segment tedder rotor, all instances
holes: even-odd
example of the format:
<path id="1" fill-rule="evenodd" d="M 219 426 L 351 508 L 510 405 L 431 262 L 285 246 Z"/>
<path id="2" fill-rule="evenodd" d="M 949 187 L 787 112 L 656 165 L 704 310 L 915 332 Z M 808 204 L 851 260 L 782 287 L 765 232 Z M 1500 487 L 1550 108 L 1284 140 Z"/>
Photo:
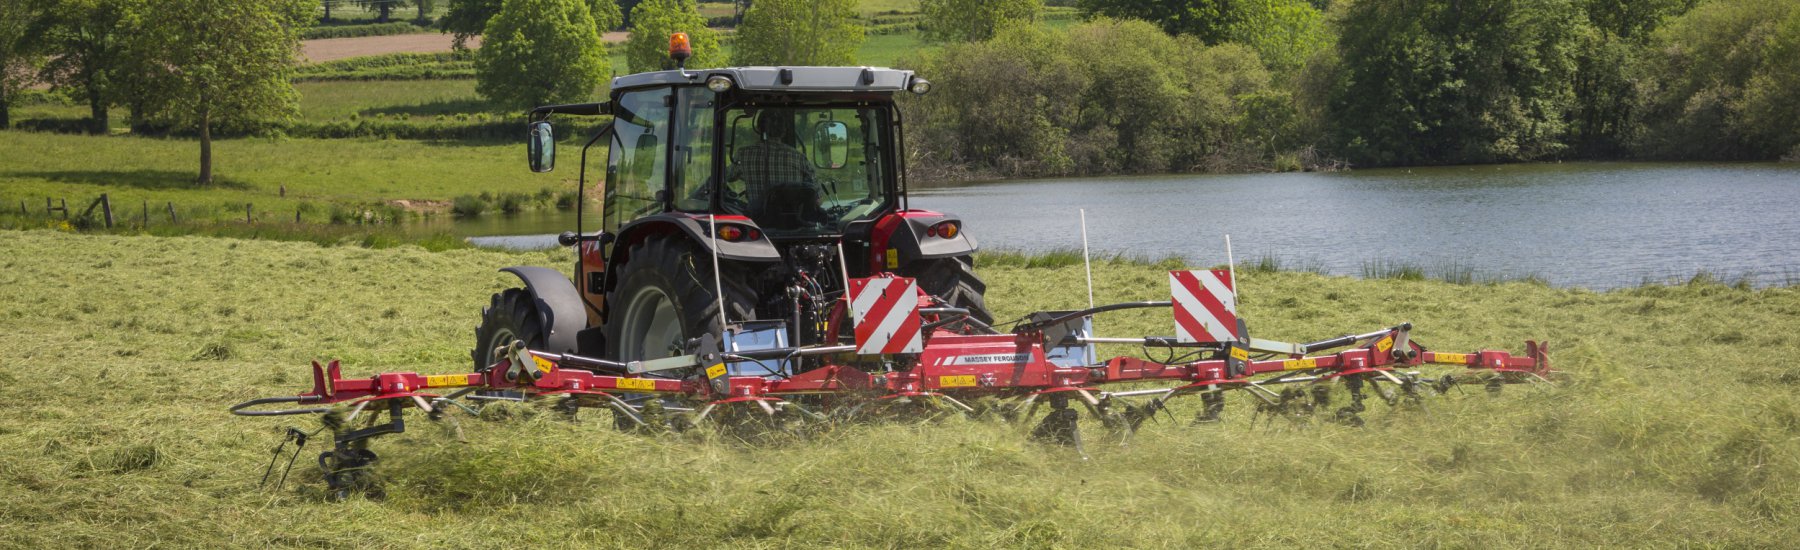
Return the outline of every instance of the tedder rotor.
<path id="1" fill-rule="evenodd" d="M 569 412 L 592 406 L 610 409 L 620 427 L 662 429 L 735 423 L 745 419 L 814 422 L 915 406 L 1035 421 L 1032 438 L 1083 447 L 1078 421 L 1084 412 L 1124 438 L 1180 397 L 1195 396 L 1203 403 L 1197 422 L 1217 420 L 1229 391 L 1253 395 L 1259 413 L 1274 416 L 1321 410 L 1346 423 L 1359 424 L 1367 395 L 1396 406 L 1470 382 L 1498 391 L 1506 383 L 1541 381 L 1552 373 L 1544 344 L 1528 341 L 1522 357 L 1504 351 L 1440 352 L 1419 344 L 1409 323 L 1307 343 L 1253 339 L 1237 314 L 1236 283 L 1229 269 L 1170 272 L 1170 300 L 1106 305 L 1078 311 L 1039 311 L 1010 324 L 994 323 L 973 270 L 974 243 L 955 216 L 907 208 L 896 92 L 926 93 L 930 84 L 908 71 L 862 67 L 755 67 L 690 71 L 680 68 L 616 78 L 609 102 L 533 109 L 527 155 L 533 171 L 550 171 L 555 161 L 550 115 L 611 115 L 611 122 L 586 143 L 608 145 L 601 231 L 567 231 L 558 240 L 578 253 L 573 280 L 552 269 L 507 267 L 525 286 L 495 294 L 477 329 L 473 372 L 430 374 L 395 372 L 346 377 L 337 362 L 312 365 L 312 389 L 298 395 L 249 400 L 230 409 L 241 416 L 329 414 L 334 447 L 317 458 L 330 488 L 340 498 L 367 486 L 374 437 L 403 432 L 408 408 L 435 418 L 493 401 L 557 399 Z M 1091 333 L 1094 316 L 1126 309 L 1170 310 L 1174 336 L 1098 337 Z M 1167 353 L 1165 357 L 1098 357 L 1100 344 L 1130 344 Z M 263 476 L 266 482 L 290 442 L 289 469 L 311 434 L 292 428 Z M 1341 382 L 1351 401 L 1332 409 L 1330 389 Z M 686 36 L 670 40 L 676 63 L 687 57 Z"/>

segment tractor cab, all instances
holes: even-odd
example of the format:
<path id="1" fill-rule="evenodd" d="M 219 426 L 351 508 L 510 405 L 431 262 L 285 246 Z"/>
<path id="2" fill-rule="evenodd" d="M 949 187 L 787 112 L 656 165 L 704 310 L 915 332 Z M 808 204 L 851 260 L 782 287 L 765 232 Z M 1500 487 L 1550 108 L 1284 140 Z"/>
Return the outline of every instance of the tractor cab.
<path id="1" fill-rule="evenodd" d="M 906 207 L 901 113 L 895 95 L 928 93 L 931 84 L 911 71 L 871 67 L 745 67 L 690 70 L 678 66 L 688 54 L 684 35 L 671 39 L 671 56 L 679 68 L 615 77 L 608 102 L 537 107 L 531 111 L 527 157 L 534 173 L 554 169 L 556 140 L 549 118 L 568 115 L 611 116 L 611 121 L 583 145 L 579 176 L 583 198 L 597 186 L 602 194 L 599 225 L 578 211 L 576 231 L 565 232 L 558 241 L 579 251 L 572 290 L 562 291 L 561 275 L 517 268 L 526 285 L 515 308 L 498 295 L 493 319 L 478 330 L 477 364 L 494 357 L 481 355 L 500 338 L 540 332 L 544 347 L 521 336 L 534 349 L 568 350 L 620 360 L 645 360 L 674 355 L 706 333 L 729 340 L 737 331 L 774 331 L 793 346 L 835 341 L 848 280 L 887 273 L 919 280 L 919 287 L 944 304 L 971 310 L 979 321 L 992 320 L 981 301 L 982 285 L 972 272 L 975 241 L 961 231 L 960 218 Z M 535 327 L 505 318 L 506 310 L 550 310 Z M 588 179 L 589 152 L 604 148 L 604 178 Z"/>

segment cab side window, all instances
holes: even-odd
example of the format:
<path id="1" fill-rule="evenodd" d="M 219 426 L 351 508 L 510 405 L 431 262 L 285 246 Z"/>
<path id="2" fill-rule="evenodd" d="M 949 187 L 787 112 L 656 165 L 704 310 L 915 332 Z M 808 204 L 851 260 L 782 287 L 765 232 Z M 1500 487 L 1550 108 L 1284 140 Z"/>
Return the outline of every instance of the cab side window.
<path id="1" fill-rule="evenodd" d="M 624 93 L 614 105 L 613 136 L 608 156 L 605 228 L 612 232 L 625 222 L 657 211 L 660 207 L 656 197 L 657 192 L 664 189 L 670 129 L 671 91 L 666 88 Z"/>

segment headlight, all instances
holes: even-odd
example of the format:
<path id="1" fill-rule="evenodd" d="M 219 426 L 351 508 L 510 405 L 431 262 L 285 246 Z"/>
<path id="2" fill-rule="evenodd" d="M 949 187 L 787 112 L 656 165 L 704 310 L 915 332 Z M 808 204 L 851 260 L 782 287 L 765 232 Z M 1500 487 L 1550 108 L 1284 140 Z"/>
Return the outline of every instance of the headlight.
<path id="1" fill-rule="evenodd" d="M 710 76 L 706 81 L 706 86 L 712 91 L 716 93 L 723 93 L 731 89 L 733 85 L 732 80 L 726 76 L 718 75 Z"/>
<path id="2" fill-rule="evenodd" d="M 909 90 L 913 93 L 923 95 L 929 92 L 932 84 L 927 80 L 915 77 L 910 84 Z"/>

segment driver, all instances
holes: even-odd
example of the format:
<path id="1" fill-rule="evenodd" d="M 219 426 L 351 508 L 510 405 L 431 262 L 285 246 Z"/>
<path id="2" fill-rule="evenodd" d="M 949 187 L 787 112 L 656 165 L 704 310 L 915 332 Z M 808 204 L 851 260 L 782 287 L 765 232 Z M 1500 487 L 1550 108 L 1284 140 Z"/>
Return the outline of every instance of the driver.
<path id="1" fill-rule="evenodd" d="M 774 185 L 812 184 L 815 176 L 813 166 L 795 146 L 797 139 L 792 112 L 771 109 L 759 112 L 754 126 L 759 138 L 758 142 L 739 148 L 734 154 L 728 181 L 744 181 L 750 194 Z"/>
<path id="2" fill-rule="evenodd" d="M 778 211 L 805 219 L 821 219 L 826 216 L 819 204 L 813 164 L 796 147 L 798 140 L 792 111 L 781 109 L 767 109 L 758 114 L 754 125 L 758 138 L 757 142 L 737 149 L 732 156 L 732 163 L 727 174 L 727 181 L 743 181 L 746 198 L 753 218 L 774 217 Z M 810 200 L 803 200 L 792 191 L 806 189 Z M 771 220 L 782 225 L 800 220 Z"/>

